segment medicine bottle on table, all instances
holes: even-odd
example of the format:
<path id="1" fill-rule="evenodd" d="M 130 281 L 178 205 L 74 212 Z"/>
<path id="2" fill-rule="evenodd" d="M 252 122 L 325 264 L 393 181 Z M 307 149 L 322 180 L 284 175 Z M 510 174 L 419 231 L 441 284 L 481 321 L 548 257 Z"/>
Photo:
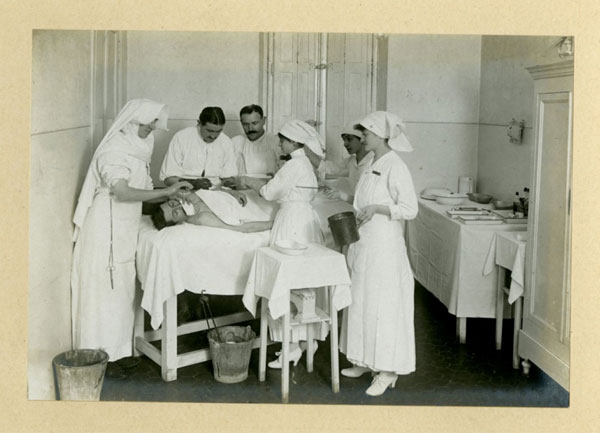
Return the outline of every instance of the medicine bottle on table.
<path id="1" fill-rule="evenodd" d="M 528 216 L 529 198 L 529 188 L 525 186 L 522 201 L 522 210 L 526 218 Z"/>
<path id="2" fill-rule="evenodd" d="M 521 212 L 521 204 L 519 195 L 519 191 L 515 193 L 515 198 L 513 202 L 513 214 L 516 214 L 517 212 Z"/>

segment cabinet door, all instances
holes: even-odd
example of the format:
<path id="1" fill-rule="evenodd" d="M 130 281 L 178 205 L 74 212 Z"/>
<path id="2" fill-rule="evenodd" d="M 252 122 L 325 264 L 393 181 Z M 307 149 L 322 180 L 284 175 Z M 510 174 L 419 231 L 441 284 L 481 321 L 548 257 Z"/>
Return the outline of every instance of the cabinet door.
<path id="1" fill-rule="evenodd" d="M 568 390 L 569 376 L 569 328 L 570 288 L 569 283 L 570 271 L 570 218 L 572 99 L 572 76 L 541 79 L 536 85 L 536 109 L 537 113 L 532 196 L 530 206 L 530 240 L 527 266 L 529 270 L 522 329 L 519 338 L 519 355 L 533 362 Z"/>

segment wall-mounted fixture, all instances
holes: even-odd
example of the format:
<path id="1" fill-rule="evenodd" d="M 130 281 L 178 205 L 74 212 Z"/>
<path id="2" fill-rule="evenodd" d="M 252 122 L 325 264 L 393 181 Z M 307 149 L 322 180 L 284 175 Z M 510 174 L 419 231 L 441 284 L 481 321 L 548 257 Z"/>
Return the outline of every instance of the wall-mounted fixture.
<path id="1" fill-rule="evenodd" d="M 516 144 L 521 143 L 524 125 L 524 121 L 517 121 L 513 118 L 507 125 L 507 134 L 509 138 L 510 143 L 514 143 Z"/>
<path id="2" fill-rule="evenodd" d="M 566 58 L 574 56 L 574 42 L 573 37 L 569 36 L 567 37 L 562 37 L 559 41 L 557 45 L 558 49 L 558 54 L 560 58 Z"/>

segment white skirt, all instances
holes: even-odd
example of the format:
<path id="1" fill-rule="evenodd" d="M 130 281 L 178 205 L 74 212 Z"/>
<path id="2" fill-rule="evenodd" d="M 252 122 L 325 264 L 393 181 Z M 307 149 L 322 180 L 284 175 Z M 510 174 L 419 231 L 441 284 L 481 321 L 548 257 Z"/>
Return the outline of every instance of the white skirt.
<path id="1" fill-rule="evenodd" d="M 324 243 L 324 238 L 320 226 L 319 219 L 310 202 L 304 201 L 290 201 L 283 202 L 275 218 L 271 232 L 270 245 L 274 245 L 277 240 L 287 239 L 302 243 Z M 329 332 L 329 323 L 315 323 L 307 325 L 299 325 L 291 326 L 290 342 L 305 341 L 307 338 L 307 327 L 312 326 L 312 334 L 315 339 L 325 340 Z M 282 341 L 283 333 L 282 319 L 274 320 L 269 316 L 269 327 L 271 339 L 275 341 Z M 319 289 L 317 293 L 316 306 L 328 313 L 328 301 L 325 289 Z"/>

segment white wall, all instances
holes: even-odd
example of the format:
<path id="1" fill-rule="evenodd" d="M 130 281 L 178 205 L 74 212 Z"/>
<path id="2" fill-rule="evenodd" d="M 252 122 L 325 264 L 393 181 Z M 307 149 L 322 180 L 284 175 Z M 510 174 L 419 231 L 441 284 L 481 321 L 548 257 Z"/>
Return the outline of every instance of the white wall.
<path id="1" fill-rule="evenodd" d="M 534 119 L 533 80 L 525 67 L 560 61 L 556 45 L 560 37 L 497 36 L 483 36 L 482 41 L 481 66 L 480 115 L 477 190 L 505 200 L 512 200 L 516 191 L 521 191 L 530 184 Z M 525 121 L 523 140 L 520 144 L 510 143 L 507 134 L 507 124 L 513 119 Z"/>
<path id="2" fill-rule="evenodd" d="M 386 109 L 399 115 L 407 123 L 407 133 L 416 151 L 400 154 L 410 169 L 417 193 L 426 187 L 444 186 L 456 192 L 458 185 L 458 177 L 462 175 L 477 176 L 477 158 L 481 36 L 393 35 L 389 35 L 388 46 Z"/>
<path id="3" fill-rule="evenodd" d="M 195 125 L 201 110 L 206 106 L 220 106 L 224 110 L 227 122 L 223 131 L 230 137 L 242 133 L 238 111 L 245 105 L 259 102 L 260 71 L 259 62 L 259 33 L 157 32 L 127 32 L 127 99 L 145 97 L 169 104 L 169 132 L 156 131 L 155 136 L 155 148 L 151 164 L 151 170 L 154 181 L 158 185 L 158 173 L 169 142 L 174 133 L 185 127 Z"/>
<path id="4" fill-rule="evenodd" d="M 28 393 L 30 399 L 55 399 L 53 374 L 51 362 L 54 356 L 71 348 L 70 273 L 72 245 L 72 217 L 78 192 L 89 161 L 91 150 L 90 127 L 91 31 L 33 31 L 31 141 L 30 232 L 30 270 L 28 338 Z"/>

